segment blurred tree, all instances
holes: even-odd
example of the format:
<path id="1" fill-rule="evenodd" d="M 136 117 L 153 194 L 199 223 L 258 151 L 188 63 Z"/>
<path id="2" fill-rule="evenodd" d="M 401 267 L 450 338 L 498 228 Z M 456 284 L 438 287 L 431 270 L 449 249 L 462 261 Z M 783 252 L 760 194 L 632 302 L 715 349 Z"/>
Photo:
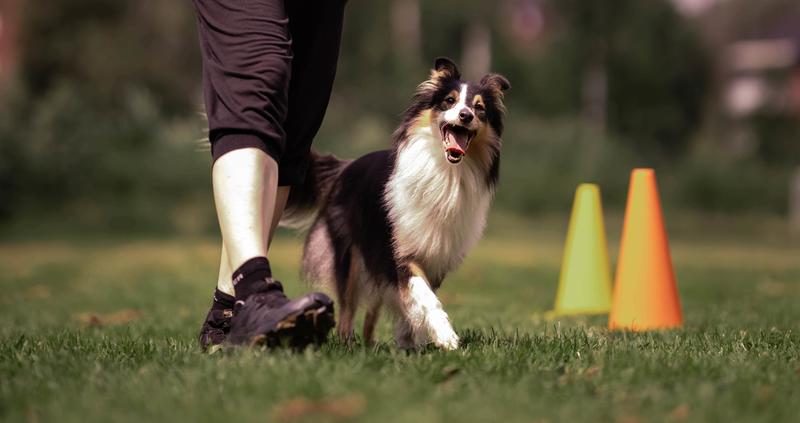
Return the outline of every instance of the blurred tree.
<path id="1" fill-rule="evenodd" d="M 546 40 L 541 48 L 534 53 L 509 51 L 502 58 L 503 65 L 512 69 L 517 97 L 521 94 L 534 109 L 545 114 L 565 114 L 582 115 L 595 126 L 608 129 L 624 138 L 638 151 L 651 157 L 677 157 L 685 152 L 693 133 L 702 123 L 705 100 L 710 80 L 706 53 L 692 26 L 665 0 L 652 1 L 622 0 L 612 1 L 552 0 L 542 4 L 546 19 Z"/>
<path id="2" fill-rule="evenodd" d="M 418 68 L 421 57 L 421 39 L 420 4 L 419 0 L 392 0 L 390 9 L 391 17 L 392 41 L 392 49 L 395 53 L 395 60 L 399 66 L 407 70 L 414 70 Z"/>
<path id="3" fill-rule="evenodd" d="M 644 143 L 651 142 L 655 153 L 663 153 L 673 158 L 685 152 L 693 134 L 702 124 L 710 79 L 708 56 L 692 26 L 676 13 L 671 4 L 665 1 L 644 1 L 629 0 L 613 15 L 615 19 L 609 51 L 609 125 L 636 145 L 648 148 Z"/>
<path id="4" fill-rule="evenodd" d="M 718 4 L 701 18 L 700 27 L 708 43 L 716 53 L 716 76 L 718 80 L 712 121 L 718 145 L 736 156 L 754 156 L 770 165 L 785 166 L 797 165 L 800 152 L 800 96 L 800 76 L 800 3 L 796 0 L 763 0 L 755 2 L 746 0 L 729 0 Z M 743 94 L 750 106 L 742 110 L 736 104 Z"/>
<path id="5" fill-rule="evenodd" d="M 191 4 L 150 0 L 35 0 L 22 3 L 20 33 L 20 60 L 14 89 L 4 93 L 0 107 L 0 191 L 5 207 L 0 207 L 0 215 L 44 205 L 53 213 L 75 204 L 85 208 L 105 198 L 114 198 L 112 204 L 123 210 L 138 196 L 172 180 L 170 174 L 177 174 L 198 162 L 188 159 L 179 163 L 165 154 L 195 150 L 190 140 L 201 136 L 165 142 L 164 133 L 174 119 L 190 116 L 202 108 L 199 95 L 200 67 Z M 181 194 L 198 192 L 187 177 Z"/>
<path id="6" fill-rule="evenodd" d="M 43 95 L 57 84 L 66 82 L 80 87 L 79 92 L 104 107 L 124 108 L 124 98 L 131 90 L 145 90 L 158 94 L 156 100 L 164 113 L 175 114 L 198 109 L 199 56 L 195 34 L 193 9 L 188 3 L 151 0 L 35 0 L 23 3 L 21 33 L 20 37 L 22 45 L 20 73 L 27 88 L 34 97 Z"/>
<path id="7" fill-rule="evenodd" d="M 316 146 L 349 156 L 388 146 L 390 134 L 417 85 L 426 77 L 435 56 L 448 56 L 460 63 L 466 77 L 476 78 L 488 69 L 505 74 L 512 81 L 506 139 L 510 154 L 504 156 L 503 187 L 498 198 L 501 205 L 525 211 L 568 206 L 573 184 L 591 177 L 601 182 L 609 196 L 624 199 L 627 181 L 617 170 L 659 157 L 683 158 L 694 132 L 700 127 L 709 83 L 708 55 L 695 32 L 696 28 L 673 10 L 668 0 L 503 0 L 496 2 L 445 0 L 373 0 L 348 4 L 334 96 Z M 161 207 L 177 202 L 176 196 L 195 193 L 211 211 L 207 184 L 197 184 L 208 172 L 208 153 L 187 154 L 197 149 L 190 141 L 202 137 L 200 122 L 193 121 L 193 112 L 202 110 L 200 83 L 201 69 L 192 3 L 148 0 L 23 0 L 21 4 L 19 83 L 0 99 L 0 213 L 13 214 L 22 202 L 56 214 L 73 204 L 97 204 L 103 197 L 118 209 L 121 222 L 139 213 L 161 219 Z M 705 159 L 692 162 L 685 186 L 704 188 L 682 198 L 690 205 L 712 197 L 728 174 L 739 172 L 738 166 L 723 167 L 709 180 Z M 751 203 L 766 209 L 775 209 L 772 197 L 760 202 L 761 168 L 754 166 L 748 175 Z M 739 205 L 742 197 L 721 195 L 711 207 Z M 581 119 L 604 132 L 579 130 Z M 93 216 L 112 215 L 105 209 Z M 778 128 L 766 120 L 764 127 Z"/>

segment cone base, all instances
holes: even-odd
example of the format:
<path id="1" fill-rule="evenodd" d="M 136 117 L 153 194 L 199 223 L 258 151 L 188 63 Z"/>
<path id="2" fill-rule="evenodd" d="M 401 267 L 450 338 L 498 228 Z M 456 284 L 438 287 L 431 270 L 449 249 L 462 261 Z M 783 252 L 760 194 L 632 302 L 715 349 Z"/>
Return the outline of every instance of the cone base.
<path id="1" fill-rule="evenodd" d="M 609 322 L 609 329 L 611 330 L 637 332 L 668 330 L 679 329 L 683 327 L 682 322 L 672 323 L 650 324 L 646 325 L 642 324 L 625 324 Z"/>
<path id="2" fill-rule="evenodd" d="M 549 310 L 545 313 L 545 317 L 549 320 L 559 317 L 569 317 L 585 315 L 587 316 L 602 315 L 609 313 L 609 308 L 588 308 L 586 309 L 571 309 Z"/>

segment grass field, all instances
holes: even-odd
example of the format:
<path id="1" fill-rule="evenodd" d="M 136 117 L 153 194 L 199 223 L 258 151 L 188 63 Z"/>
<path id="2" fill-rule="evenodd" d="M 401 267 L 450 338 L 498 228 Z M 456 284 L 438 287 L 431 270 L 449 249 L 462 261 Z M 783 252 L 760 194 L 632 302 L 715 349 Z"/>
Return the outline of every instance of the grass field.
<path id="1" fill-rule="evenodd" d="M 560 218 L 533 220 L 494 215 L 486 238 L 460 269 L 446 280 L 440 295 L 464 343 L 459 351 L 447 353 L 429 349 L 415 353 L 399 352 L 390 342 L 390 326 L 385 320 L 379 329 L 380 344 L 373 348 L 332 342 L 319 350 L 300 353 L 242 350 L 227 354 L 203 355 L 196 348 L 195 335 L 210 298 L 218 256 L 218 241 L 210 238 L 76 237 L 31 240 L 17 237 L 0 243 L 0 310 L 0 420 L 7 421 L 229 421 L 528 422 L 799 421 L 800 411 L 800 244 L 784 232 L 780 223 L 756 218 L 670 221 L 672 248 L 686 325 L 682 330 L 640 334 L 608 332 L 605 317 L 576 318 L 551 321 L 543 319 L 554 298 L 566 221 Z M 292 295 L 306 290 L 296 282 L 300 240 L 284 235 L 274 245 L 271 261 Z M 615 253 L 619 219 L 610 219 L 609 236 Z"/>

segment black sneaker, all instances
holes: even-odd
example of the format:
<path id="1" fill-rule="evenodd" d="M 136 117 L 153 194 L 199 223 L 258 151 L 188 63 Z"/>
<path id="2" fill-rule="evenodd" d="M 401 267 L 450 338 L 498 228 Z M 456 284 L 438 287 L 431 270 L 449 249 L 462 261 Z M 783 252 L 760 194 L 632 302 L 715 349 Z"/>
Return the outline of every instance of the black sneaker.
<path id="1" fill-rule="evenodd" d="M 252 294 L 243 301 L 236 301 L 227 340 L 234 345 L 258 345 L 270 347 L 285 346 L 301 349 L 310 344 L 320 345 L 326 341 L 328 332 L 335 326 L 333 301 L 326 295 L 321 293 L 312 293 L 293 300 L 286 297 L 280 282 L 268 279 L 268 291 Z"/>
<path id="2" fill-rule="evenodd" d="M 200 331 L 199 338 L 199 343 L 202 350 L 209 353 L 213 353 L 217 351 L 227 339 L 231 326 L 231 321 L 233 314 L 233 309 L 216 309 L 212 308 L 208 313 Z"/>
<path id="3" fill-rule="evenodd" d="M 199 334 L 199 344 L 202 350 L 212 353 L 216 351 L 221 344 L 226 341 L 230 328 L 230 323 L 233 313 L 233 309 L 235 302 L 235 297 L 219 290 L 215 289 L 212 299 L 211 307 L 204 321 Z"/>

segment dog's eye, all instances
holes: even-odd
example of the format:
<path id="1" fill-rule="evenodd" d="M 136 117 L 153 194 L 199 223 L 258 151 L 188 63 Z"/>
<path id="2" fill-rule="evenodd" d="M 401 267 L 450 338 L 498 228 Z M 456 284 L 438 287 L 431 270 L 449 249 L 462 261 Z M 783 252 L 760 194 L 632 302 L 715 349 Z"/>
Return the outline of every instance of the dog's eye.
<path id="1" fill-rule="evenodd" d="M 449 105 L 452 105 L 456 103 L 456 101 L 454 97 L 448 97 L 445 99 L 445 103 Z"/>
<path id="2" fill-rule="evenodd" d="M 478 103 L 474 105 L 474 109 L 477 111 L 484 111 L 485 109 L 483 105 L 484 104 Z"/>

